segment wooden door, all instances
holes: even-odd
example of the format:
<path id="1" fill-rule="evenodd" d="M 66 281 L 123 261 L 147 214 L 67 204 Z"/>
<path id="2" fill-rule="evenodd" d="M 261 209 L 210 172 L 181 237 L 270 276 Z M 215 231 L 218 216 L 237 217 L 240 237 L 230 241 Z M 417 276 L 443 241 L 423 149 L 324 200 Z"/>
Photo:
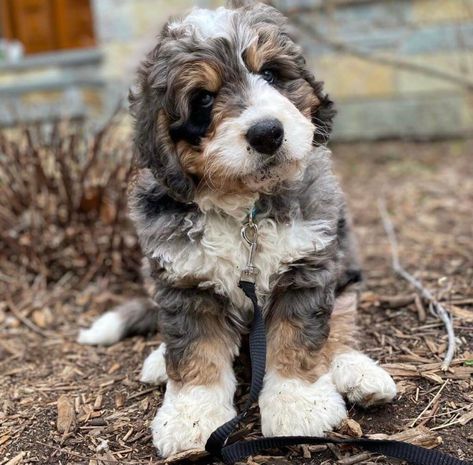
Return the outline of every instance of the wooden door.
<path id="1" fill-rule="evenodd" d="M 12 24 L 12 20 L 9 9 L 7 4 L 7 0 L 0 0 L 0 37 L 8 39 L 13 38 Z"/>
<path id="2" fill-rule="evenodd" d="M 91 47 L 95 45 L 93 17 L 89 0 L 0 0 L 0 9 L 2 25 L 2 35 L 9 39 L 17 39 L 22 43 L 27 54 L 59 50 Z"/>
<path id="3" fill-rule="evenodd" d="M 23 44 L 26 53 L 35 53 L 53 50 L 56 48 L 56 44 L 55 33 L 53 25 L 53 12 L 52 5 L 49 1 L 43 0 L 7 0 L 7 5 L 10 15 L 12 36 Z"/>
<path id="4" fill-rule="evenodd" d="M 94 32 L 93 17 L 90 6 L 89 0 L 55 0 L 54 4 L 57 45 L 59 49 L 65 49 L 91 47 L 95 45 Z"/>

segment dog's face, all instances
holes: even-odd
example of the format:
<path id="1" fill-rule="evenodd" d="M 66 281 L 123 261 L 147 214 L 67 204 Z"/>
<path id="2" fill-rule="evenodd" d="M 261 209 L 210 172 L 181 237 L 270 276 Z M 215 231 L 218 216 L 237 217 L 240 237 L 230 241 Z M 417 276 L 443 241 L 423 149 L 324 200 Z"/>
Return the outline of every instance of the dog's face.
<path id="1" fill-rule="evenodd" d="M 191 201 L 197 189 L 208 189 L 226 192 L 266 191 L 279 182 L 298 175 L 312 146 L 326 142 L 334 113 L 332 103 L 322 91 L 321 86 L 306 69 L 300 47 L 291 39 L 284 17 L 274 8 L 261 4 L 228 9 L 220 8 L 214 11 L 196 9 L 182 21 L 170 21 L 164 28 L 157 46 L 148 56 L 139 73 L 138 88 L 130 97 L 132 112 L 136 121 L 136 145 L 139 164 L 152 170 L 156 177 L 168 188 L 170 195 L 180 200 Z"/>

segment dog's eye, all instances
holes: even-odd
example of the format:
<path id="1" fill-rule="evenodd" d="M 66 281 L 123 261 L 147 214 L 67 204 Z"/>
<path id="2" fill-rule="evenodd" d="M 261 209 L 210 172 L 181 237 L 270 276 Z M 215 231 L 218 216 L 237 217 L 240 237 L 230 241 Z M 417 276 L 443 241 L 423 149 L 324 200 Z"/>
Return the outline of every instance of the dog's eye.
<path id="1" fill-rule="evenodd" d="M 261 72 L 261 75 L 265 81 L 266 80 L 268 83 L 272 84 L 275 82 L 276 78 L 275 72 L 269 69 L 266 69 Z"/>
<path id="2" fill-rule="evenodd" d="M 198 94 L 194 100 L 194 105 L 197 107 L 204 108 L 208 108 L 212 106 L 214 102 L 214 96 L 211 92 L 203 91 Z"/>

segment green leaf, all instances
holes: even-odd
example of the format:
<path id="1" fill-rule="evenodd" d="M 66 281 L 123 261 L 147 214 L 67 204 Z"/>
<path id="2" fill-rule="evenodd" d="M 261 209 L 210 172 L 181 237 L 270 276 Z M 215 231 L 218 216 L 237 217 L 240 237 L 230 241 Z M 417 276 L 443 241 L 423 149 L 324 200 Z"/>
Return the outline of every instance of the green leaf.
<path id="1" fill-rule="evenodd" d="M 465 360 L 464 365 L 467 366 L 473 367 L 473 359 L 468 359 L 470 360 Z"/>

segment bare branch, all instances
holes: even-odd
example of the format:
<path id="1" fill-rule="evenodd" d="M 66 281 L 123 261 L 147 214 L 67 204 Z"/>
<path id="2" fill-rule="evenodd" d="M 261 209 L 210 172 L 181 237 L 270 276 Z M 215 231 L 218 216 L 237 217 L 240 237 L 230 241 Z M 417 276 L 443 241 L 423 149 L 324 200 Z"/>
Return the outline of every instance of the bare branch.
<path id="1" fill-rule="evenodd" d="M 395 272 L 409 283 L 420 293 L 421 297 L 429 302 L 429 308 L 432 315 L 438 318 L 443 322 L 447 332 L 448 338 L 448 347 L 441 368 L 444 372 L 448 369 L 453 359 L 456 347 L 455 336 L 451 317 L 443 305 L 439 303 L 430 290 L 424 287 L 422 283 L 412 275 L 404 269 L 399 260 L 398 243 L 390 216 L 387 210 L 384 199 L 378 200 L 378 207 L 386 234 L 390 243 L 392 258 L 392 266 Z"/>
<path id="2" fill-rule="evenodd" d="M 8 306 L 11 313 L 22 323 L 32 331 L 41 336 L 45 338 L 49 338 L 50 334 L 44 331 L 26 317 L 21 314 L 14 304 L 10 296 L 7 299 Z"/>

